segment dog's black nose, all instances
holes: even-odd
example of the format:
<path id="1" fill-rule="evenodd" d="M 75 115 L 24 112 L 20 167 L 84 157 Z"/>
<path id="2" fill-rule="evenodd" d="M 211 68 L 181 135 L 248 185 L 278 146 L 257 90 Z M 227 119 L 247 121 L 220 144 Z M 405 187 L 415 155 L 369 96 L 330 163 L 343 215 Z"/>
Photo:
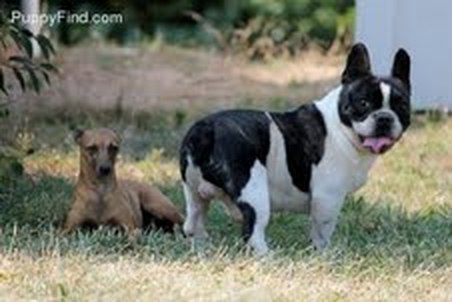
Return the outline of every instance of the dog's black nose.
<path id="1" fill-rule="evenodd" d="M 102 176 L 106 176 L 110 174 L 112 169 L 111 170 L 111 166 L 105 165 L 103 165 L 99 167 L 99 174 Z"/>
<path id="2" fill-rule="evenodd" d="M 377 136 L 390 136 L 392 131 L 392 129 L 394 122 L 394 118 L 391 114 L 384 112 L 378 112 L 375 117 L 376 122 L 375 133 L 373 133 Z"/>
<path id="3" fill-rule="evenodd" d="M 391 131 L 392 126 L 394 122 L 394 118 L 391 114 L 384 112 L 380 112 L 375 116 L 376 120 L 376 125 L 377 131 L 387 132 Z"/>
<path id="4" fill-rule="evenodd" d="M 393 123 L 394 119 L 391 115 L 382 115 L 377 117 L 377 124 L 380 125 L 391 125 Z"/>

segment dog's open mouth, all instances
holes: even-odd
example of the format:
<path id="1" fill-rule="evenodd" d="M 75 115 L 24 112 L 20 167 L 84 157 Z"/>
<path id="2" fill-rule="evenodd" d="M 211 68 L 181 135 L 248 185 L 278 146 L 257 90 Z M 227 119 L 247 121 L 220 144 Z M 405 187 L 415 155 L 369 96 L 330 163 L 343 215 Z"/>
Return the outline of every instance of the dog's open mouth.
<path id="1" fill-rule="evenodd" d="M 363 147 L 371 152 L 371 153 L 376 154 L 382 154 L 389 150 L 395 143 L 397 139 L 390 137 L 360 137 L 361 141 Z"/>

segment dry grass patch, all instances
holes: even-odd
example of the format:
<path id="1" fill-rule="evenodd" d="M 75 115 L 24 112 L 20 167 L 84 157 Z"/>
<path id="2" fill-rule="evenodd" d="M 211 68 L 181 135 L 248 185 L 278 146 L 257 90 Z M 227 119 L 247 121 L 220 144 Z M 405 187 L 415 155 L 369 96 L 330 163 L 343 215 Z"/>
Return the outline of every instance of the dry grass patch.
<path id="1" fill-rule="evenodd" d="M 401 270 L 392 274 L 375 274 L 364 272 L 350 275 L 334 273 L 327 264 L 316 261 L 301 262 L 266 260 L 259 261 L 247 258 L 232 261 L 228 258 L 200 259 L 193 261 L 158 262 L 151 259 L 144 260 L 132 257 L 121 257 L 113 259 L 75 255 L 63 257 L 53 256 L 37 259 L 18 254 L 0 258 L 0 297 L 9 300 L 26 300 L 115 301 L 286 301 L 429 301 L 449 301 L 452 297 L 451 278 L 452 270 L 445 269 L 432 272 L 416 271 L 407 273 Z"/>

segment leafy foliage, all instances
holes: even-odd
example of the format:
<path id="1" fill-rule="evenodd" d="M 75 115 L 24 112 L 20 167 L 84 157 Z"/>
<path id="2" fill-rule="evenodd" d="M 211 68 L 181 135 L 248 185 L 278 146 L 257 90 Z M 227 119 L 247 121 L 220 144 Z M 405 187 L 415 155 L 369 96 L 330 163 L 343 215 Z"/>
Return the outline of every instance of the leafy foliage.
<path id="1" fill-rule="evenodd" d="M 24 93 L 28 88 L 38 93 L 40 92 L 44 82 L 51 85 L 51 73 L 56 73 L 57 69 L 50 61 L 56 52 L 51 42 L 43 35 L 35 35 L 21 25 L 13 23 L 2 13 L 0 13 L 0 43 L 3 51 L 7 55 L 1 56 L 0 67 L 0 89 L 5 95 L 9 94 L 6 80 L 7 70 L 13 76 L 20 86 Z M 44 59 L 34 58 L 34 43 L 36 43 L 43 56 Z"/>
<path id="2" fill-rule="evenodd" d="M 51 42 L 43 35 L 36 35 L 25 28 L 8 20 L 4 13 L 0 11 L 0 89 L 4 97 L 8 97 L 13 86 L 7 86 L 7 77 L 11 77 L 16 80 L 22 91 L 32 90 L 38 93 L 41 91 L 44 82 L 51 85 L 51 74 L 57 72 L 57 69 L 50 61 L 56 52 Z M 16 180 L 22 175 L 23 171 L 22 161 L 27 152 L 23 152 L 22 148 L 10 142 L 4 142 L 5 139 L 2 137 L 0 148 L 0 183 L 4 185 Z M 3 101 L 0 105 L 0 118 L 9 114 L 8 102 Z M 34 57 L 34 43 L 42 53 L 43 59 Z"/>
<path id="3" fill-rule="evenodd" d="M 73 43 L 94 35 L 126 43 L 140 40 L 146 36 L 163 37 L 165 41 L 191 46 L 201 44 L 218 46 L 220 49 L 243 53 L 253 59 L 262 59 L 275 56 L 293 55 L 314 43 L 325 49 L 343 48 L 350 45 L 354 20 L 354 0 L 230 0 L 155 0 L 151 1 L 141 0 L 89 1 L 90 0 L 68 1 L 49 0 L 51 10 L 64 9 L 74 13 L 88 11 L 92 13 L 122 13 L 125 22 L 118 24 L 87 25 L 60 23 L 57 29 L 64 43 Z"/>

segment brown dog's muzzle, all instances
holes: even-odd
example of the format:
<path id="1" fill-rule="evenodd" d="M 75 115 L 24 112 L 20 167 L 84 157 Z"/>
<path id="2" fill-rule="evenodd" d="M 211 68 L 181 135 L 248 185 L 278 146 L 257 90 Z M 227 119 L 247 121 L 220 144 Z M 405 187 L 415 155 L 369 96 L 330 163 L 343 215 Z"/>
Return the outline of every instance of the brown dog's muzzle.
<path id="1" fill-rule="evenodd" d="M 102 164 L 98 166 L 97 171 L 97 175 L 100 177 L 106 177 L 110 175 L 112 171 L 112 165 L 110 164 Z"/>

